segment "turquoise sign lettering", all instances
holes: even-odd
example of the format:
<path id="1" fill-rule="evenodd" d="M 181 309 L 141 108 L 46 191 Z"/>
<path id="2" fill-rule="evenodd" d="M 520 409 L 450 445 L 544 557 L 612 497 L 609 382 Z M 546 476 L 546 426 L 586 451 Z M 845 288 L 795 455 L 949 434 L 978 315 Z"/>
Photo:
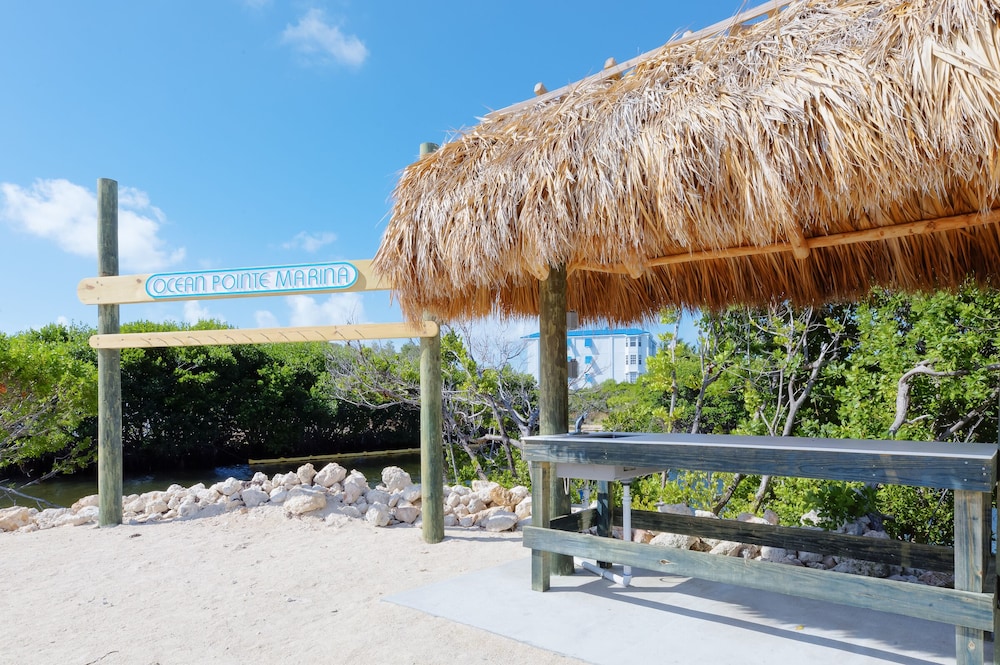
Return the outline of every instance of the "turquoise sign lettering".
<path id="1" fill-rule="evenodd" d="M 150 275 L 145 282 L 146 293 L 153 298 L 190 298 L 235 295 L 273 294 L 292 291 L 327 291 L 351 288 L 356 282 L 359 274 L 354 264 L 346 262 L 327 263 L 191 272 L 163 273 Z"/>

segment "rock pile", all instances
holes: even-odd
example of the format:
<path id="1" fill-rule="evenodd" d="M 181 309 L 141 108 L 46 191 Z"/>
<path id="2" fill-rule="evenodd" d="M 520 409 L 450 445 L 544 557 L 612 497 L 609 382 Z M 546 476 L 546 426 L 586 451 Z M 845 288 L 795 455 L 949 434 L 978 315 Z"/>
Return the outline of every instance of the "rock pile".
<path id="1" fill-rule="evenodd" d="M 722 541 L 679 534 L 633 530 L 633 541 L 664 546 L 767 561 L 788 565 L 830 570 L 838 572 L 910 582 L 942 587 L 953 587 L 954 577 L 950 574 L 803 551 L 796 551 L 779 548 L 727 541 Z M 889 535 L 881 530 L 873 529 L 869 518 L 864 517 L 843 525 L 836 532 L 865 537 L 888 539 Z M 716 519 L 721 519 L 709 511 L 694 510 L 685 504 L 670 504 L 657 507 L 662 512 Z M 779 521 L 777 514 L 768 509 L 761 518 L 746 512 L 738 516 L 736 520 L 745 522 L 777 525 Z M 806 526 L 817 525 L 820 520 L 814 511 L 801 517 L 802 524 Z"/>
<path id="2" fill-rule="evenodd" d="M 296 471 L 271 477 L 257 472 L 249 482 L 230 478 L 207 487 L 203 483 L 187 488 L 175 484 L 164 490 L 123 497 L 124 522 L 134 524 L 213 516 L 228 512 L 269 506 L 282 509 L 288 516 L 308 516 L 334 522 L 338 515 L 363 520 L 377 527 L 420 523 L 422 494 L 420 485 L 412 483 L 409 474 L 399 467 L 386 467 L 374 489 L 362 473 L 331 463 L 317 471 L 312 464 L 305 464 Z M 952 574 L 914 569 L 816 553 L 727 541 L 720 541 L 679 534 L 632 530 L 633 541 L 798 566 L 947 587 L 954 586 Z M 444 526 L 479 528 L 497 532 L 511 530 L 531 520 L 530 490 L 522 485 L 507 489 L 497 483 L 476 480 L 470 486 L 444 486 Z M 38 510 L 19 506 L 0 510 L 0 531 L 28 532 L 60 526 L 94 524 L 98 516 L 98 495 L 92 495 L 79 500 L 70 508 Z M 884 531 L 872 529 L 867 517 L 842 526 L 838 532 L 874 538 L 890 538 Z M 694 510 L 684 504 L 660 505 L 661 512 L 720 519 L 710 512 Z M 778 515 L 767 510 L 762 518 L 745 512 L 737 520 L 778 525 Z M 813 513 L 802 517 L 803 524 L 816 524 L 820 519 Z M 621 530 L 616 528 L 616 536 L 622 538 Z"/>
<path id="3" fill-rule="evenodd" d="M 130 495 L 123 498 L 123 522 L 134 524 L 212 516 L 228 512 L 265 506 L 280 507 L 288 516 L 308 516 L 332 520 L 337 515 L 364 520 L 378 527 L 420 523 L 421 485 L 413 483 L 408 473 L 399 467 L 385 467 L 379 484 L 372 488 L 363 473 L 332 463 L 317 471 L 312 464 L 305 464 L 296 471 L 269 477 L 258 471 L 249 482 L 230 478 L 207 487 L 200 483 L 188 488 L 173 484 L 165 490 Z M 507 489 L 494 482 L 473 481 L 470 487 L 460 485 L 444 487 L 445 526 L 475 527 L 497 532 L 511 530 L 530 517 L 531 502 L 530 491 L 522 486 Z M 0 510 L 0 531 L 32 531 L 66 525 L 92 524 L 97 522 L 99 500 L 96 494 L 79 499 L 71 508 L 52 508 L 40 511 L 34 508 L 16 507 Z"/>

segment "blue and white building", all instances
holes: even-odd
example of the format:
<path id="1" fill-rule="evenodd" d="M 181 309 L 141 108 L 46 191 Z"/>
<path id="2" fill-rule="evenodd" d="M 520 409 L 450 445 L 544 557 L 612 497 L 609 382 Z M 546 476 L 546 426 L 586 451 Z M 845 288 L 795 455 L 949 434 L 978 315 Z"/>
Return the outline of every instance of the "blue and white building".
<path id="1" fill-rule="evenodd" d="M 595 386 L 609 379 L 619 382 L 635 382 L 640 375 L 647 373 L 647 359 L 656 353 L 656 340 L 650 332 L 636 328 L 614 329 L 581 329 L 569 331 L 567 335 L 567 361 L 569 365 L 569 388 L 574 389 Z M 521 338 L 526 342 L 526 371 L 539 380 L 539 332 Z"/>

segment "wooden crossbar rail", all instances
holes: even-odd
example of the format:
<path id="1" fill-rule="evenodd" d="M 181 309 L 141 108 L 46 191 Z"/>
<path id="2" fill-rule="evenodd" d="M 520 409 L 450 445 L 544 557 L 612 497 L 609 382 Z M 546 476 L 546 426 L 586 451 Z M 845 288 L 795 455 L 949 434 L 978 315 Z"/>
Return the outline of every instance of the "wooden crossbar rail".
<path id="1" fill-rule="evenodd" d="M 836 573 L 746 559 L 630 542 L 585 534 L 567 533 L 528 525 L 523 530 L 523 546 L 537 550 L 597 560 L 608 560 L 663 574 L 691 577 L 852 606 L 887 611 L 897 614 L 984 630 L 994 629 L 993 594 L 925 586 L 886 579 Z"/>
<path id="2" fill-rule="evenodd" d="M 486 114 L 487 118 L 520 110 L 527 107 L 561 97 L 583 86 L 611 78 L 620 78 L 623 73 L 633 68 L 641 62 L 659 55 L 665 51 L 680 45 L 722 33 L 766 15 L 772 15 L 789 4 L 791 0 L 771 0 L 739 13 L 731 18 L 720 21 L 700 30 L 686 34 L 664 45 L 560 88 L 539 94 L 535 97 Z"/>
<path id="3" fill-rule="evenodd" d="M 957 230 L 990 224 L 1000 223 L 1000 209 L 995 209 L 987 213 L 972 213 L 895 225 L 809 238 L 798 237 L 793 241 L 761 246 L 744 246 L 685 253 L 648 259 L 644 265 L 648 268 L 685 263 L 787 252 L 793 253 L 800 259 L 807 257 L 809 252 L 815 249 L 917 236 Z M 604 265 L 577 263 L 570 265 L 570 271 L 582 270 L 635 276 L 635 267 L 618 264 Z"/>
<path id="4" fill-rule="evenodd" d="M 115 276 L 89 277 L 80 281 L 77 290 L 79 300 L 84 304 L 96 305 L 119 304 L 130 304 L 166 301 L 294 295 L 299 293 L 308 294 L 386 290 L 392 289 L 390 282 L 371 270 L 371 259 L 334 263 L 349 264 L 357 271 L 357 280 L 347 287 L 287 289 L 270 291 L 248 290 L 219 293 L 178 292 L 174 294 L 152 296 L 148 287 L 151 278 L 185 275 L 198 276 L 198 272 L 163 274 L 139 274 Z M 229 273 L 250 276 L 259 268 L 241 268 L 233 270 L 217 270 L 205 271 L 205 275 Z M 268 269 L 286 269 L 282 265 Z"/>
<path id="5" fill-rule="evenodd" d="M 100 349 L 145 348 L 166 347 L 308 342 L 435 337 L 439 331 L 438 323 L 431 321 L 424 321 L 418 324 L 386 323 L 278 328 L 203 330 L 94 335 L 89 340 L 90 347 Z"/>

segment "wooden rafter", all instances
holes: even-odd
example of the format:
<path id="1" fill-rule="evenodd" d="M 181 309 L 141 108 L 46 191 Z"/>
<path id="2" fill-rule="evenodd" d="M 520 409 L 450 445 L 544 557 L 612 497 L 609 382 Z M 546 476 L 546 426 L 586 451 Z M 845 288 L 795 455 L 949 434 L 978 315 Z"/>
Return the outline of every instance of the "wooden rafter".
<path id="1" fill-rule="evenodd" d="M 815 249 L 917 236 L 957 230 L 990 224 L 1000 223 L 1000 209 L 995 209 L 987 213 L 972 213 L 862 230 L 809 238 L 793 234 L 789 241 L 761 246 L 745 246 L 686 253 L 652 258 L 645 262 L 646 268 L 704 261 L 787 252 L 791 252 L 799 259 L 805 259 Z M 570 266 L 570 272 L 579 270 L 636 276 L 634 267 L 618 264 L 601 265 L 578 263 Z"/>

